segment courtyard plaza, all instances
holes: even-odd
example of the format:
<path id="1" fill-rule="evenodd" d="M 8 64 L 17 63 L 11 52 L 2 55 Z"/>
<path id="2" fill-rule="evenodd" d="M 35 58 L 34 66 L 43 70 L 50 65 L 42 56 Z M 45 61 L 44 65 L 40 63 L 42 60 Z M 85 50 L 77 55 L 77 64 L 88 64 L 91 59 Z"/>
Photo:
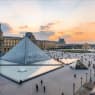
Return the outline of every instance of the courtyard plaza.
<path id="1" fill-rule="evenodd" d="M 75 83 L 75 92 L 77 92 L 81 86 L 81 79 L 80 79 L 82 76 L 82 83 L 83 85 L 86 81 L 86 73 L 88 73 L 87 78 L 87 82 L 89 82 L 90 78 L 90 69 L 92 70 L 91 73 L 91 77 L 93 82 L 95 80 L 94 73 L 94 71 L 91 64 L 91 66 L 88 70 L 79 70 L 71 69 L 69 65 L 65 65 L 63 68 L 56 70 L 52 72 L 39 77 L 32 80 L 30 80 L 20 85 L 17 84 L 11 81 L 6 79 L 6 78 L 0 76 L 0 95 L 61 95 L 61 92 L 64 92 L 64 95 L 73 95 L 73 83 Z M 94 53 L 82 54 L 83 53 L 79 54 L 77 54 L 71 53 L 73 54 L 69 54 L 72 58 L 77 55 L 77 57 L 81 58 L 82 55 L 84 57 L 82 58 L 87 60 L 84 60 L 83 60 L 85 64 L 89 64 L 89 60 L 91 63 L 92 64 L 94 64 L 95 53 L 94 55 Z M 43 90 L 40 84 L 40 80 L 43 80 L 46 87 L 46 93 L 43 93 Z M 37 93 L 35 89 L 35 86 L 36 82 L 39 86 L 39 92 Z M 65 52 L 65 56 L 64 54 L 63 58 L 67 55 L 68 55 L 68 53 L 66 54 Z M 76 74 L 76 78 L 75 79 L 74 74 Z M 55 52 L 58 53 L 59 55 L 59 52 Z"/>
<path id="2" fill-rule="evenodd" d="M 93 67 L 93 64 L 95 64 L 95 54 L 93 53 L 65 53 L 61 51 L 52 51 L 44 52 L 37 47 L 26 38 L 24 38 L 21 42 L 1 58 L 0 63 L 0 75 L 1 73 L 0 80 L 0 95 L 62 95 L 63 92 L 64 94 L 65 95 L 75 95 L 75 93 L 79 91 L 79 90 L 83 85 L 84 84 L 89 82 L 94 82 L 95 78 L 95 71 Z M 75 67 L 77 63 L 77 60 L 79 60 L 89 69 L 77 69 L 76 71 Z M 33 70 L 33 66 L 38 66 L 37 68 Z M 41 80 L 43 80 L 43 85 L 40 84 Z M 43 88 L 43 87 L 45 87 L 45 93 Z M 38 86 L 36 90 L 36 85 Z M 48 56 L 47 54 L 48 52 Z M 38 92 L 37 90 L 38 88 Z"/>

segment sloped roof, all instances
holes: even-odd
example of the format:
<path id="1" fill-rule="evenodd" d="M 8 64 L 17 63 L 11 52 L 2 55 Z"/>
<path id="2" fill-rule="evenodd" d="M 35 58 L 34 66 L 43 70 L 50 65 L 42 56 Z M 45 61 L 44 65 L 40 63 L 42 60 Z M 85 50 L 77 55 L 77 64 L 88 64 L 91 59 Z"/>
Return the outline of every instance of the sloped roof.
<path id="1" fill-rule="evenodd" d="M 31 64 L 35 62 L 42 61 L 50 59 L 50 57 L 46 54 L 44 53 L 46 52 L 44 52 L 31 41 L 30 42 L 29 38 L 26 37 L 23 39 L 14 47 L 2 57 L 0 58 L 3 60 L 9 61 L 12 62 L 19 64 Z"/>
<path id="2" fill-rule="evenodd" d="M 74 68 L 79 69 L 88 69 L 85 64 L 84 64 L 79 60 L 77 60 L 76 67 Z"/>
<path id="3" fill-rule="evenodd" d="M 88 67 L 83 63 L 79 60 L 77 60 L 71 64 L 70 63 L 70 67 L 74 68 L 75 69 L 88 69 Z"/>

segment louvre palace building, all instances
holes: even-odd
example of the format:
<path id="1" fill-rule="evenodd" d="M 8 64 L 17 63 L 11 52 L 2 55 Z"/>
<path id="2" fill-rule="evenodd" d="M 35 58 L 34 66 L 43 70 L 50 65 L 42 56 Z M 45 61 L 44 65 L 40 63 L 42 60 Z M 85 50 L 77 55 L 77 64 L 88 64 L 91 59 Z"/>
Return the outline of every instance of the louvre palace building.
<path id="1" fill-rule="evenodd" d="M 24 38 L 23 37 L 19 37 L 9 36 L 5 36 L 4 37 L 3 32 L 1 28 L 1 23 L 0 25 L 0 55 L 2 55 L 9 51 L 11 48 L 12 50 L 12 46 L 13 47 L 18 43 L 19 43 L 20 40 Z M 64 38 L 63 41 L 61 41 L 63 39 L 60 39 L 60 41 L 55 41 L 43 40 L 37 40 L 33 34 L 32 32 L 26 32 L 25 36 L 29 37 L 31 40 L 33 42 L 39 47 L 42 49 L 51 49 L 56 48 L 60 46 L 63 46 L 65 43 Z"/>

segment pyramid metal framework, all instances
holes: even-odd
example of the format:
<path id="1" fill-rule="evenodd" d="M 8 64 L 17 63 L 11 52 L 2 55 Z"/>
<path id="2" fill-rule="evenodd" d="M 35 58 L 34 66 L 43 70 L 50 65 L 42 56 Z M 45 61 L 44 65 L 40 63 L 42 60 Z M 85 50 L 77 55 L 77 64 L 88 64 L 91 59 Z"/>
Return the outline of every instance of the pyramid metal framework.
<path id="1" fill-rule="evenodd" d="M 51 59 L 47 54 L 46 55 L 44 51 L 43 51 L 38 47 L 31 41 L 30 40 L 29 38 L 25 37 L 20 41 L 20 42 L 7 53 L 2 57 L 0 58 L 3 60 L 11 62 L 18 64 L 23 64 L 21 65 L 28 64 L 34 64 L 36 62 L 47 60 Z"/>
<path id="2" fill-rule="evenodd" d="M 64 66 L 59 62 L 51 58 L 43 51 L 39 48 L 31 41 L 30 40 L 29 38 L 25 37 L 20 41 L 20 42 L 7 53 L 1 58 L 0 63 L 0 75 L 16 83 L 20 84 L 29 80 L 32 79 L 36 78 L 40 76 L 48 73 L 61 68 L 62 67 Z"/>

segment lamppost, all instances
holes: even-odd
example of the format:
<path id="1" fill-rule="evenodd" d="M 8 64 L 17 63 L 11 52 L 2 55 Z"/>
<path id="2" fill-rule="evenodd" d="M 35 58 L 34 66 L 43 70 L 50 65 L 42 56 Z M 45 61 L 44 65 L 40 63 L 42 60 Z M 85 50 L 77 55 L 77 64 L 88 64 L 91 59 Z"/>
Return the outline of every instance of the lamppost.
<path id="1" fill-rule="evenodd" d="M 82 79 L 83 81 L 82 75 L 80 79 L 81 79 L 81 88 L 82 86 Z"/>
<path id="2" fill-rule="evenodd" d="M 75 81 L 73 84 L 73 95 L 75 95 Z M 73 75 L 74 79 L 78 76 L 76 74 Z"/>
<path id="3" fill-rule="evenodd" d="M 63 55 L 63 49 L 62 52 L 61 57 L 63 58 L 64 53 Z"/>
<path id="4" fill-rule="evenodd" d="M 95 76 L 95 67 L 94 69 L 94 78 Z"/>
<path id="5" fill-rule="evenodd" d="M 81 60 L 83 63 L 83 56 L 81 56 Z"/>
<path id="6" fill-rule="evenodd" d="M 91 74 L 92 70 L 90 68 L 90 82 L 92 82 L 92 79 Z"/>
<path id="7" fill-rule="evenodd" d="M 88 66 L 90 69 L 91 64 L 89 60 Z"/>
<path id="8" fill-rule="evenodd" d="M 86 73 L 86 84 L 87 82 L 88 73 L 86 71 L 85 75 Z"/>
<path id="9" fill-rule="evenodd" d="M 93 64 L 94 76 L 94 80 L 95 78 L 95 64 Z M 95 85 L 95 80 L 94 83 Z"/>
<path id="10" fill-rule="evenodd" d="M 95 64 L 93 64 L 94 76 L 95 78 Z"/>
<path id="11" fill-rule="evenodd" d="M 73 95 L 75 95 L 75 83 L 73 83 Z"/>

